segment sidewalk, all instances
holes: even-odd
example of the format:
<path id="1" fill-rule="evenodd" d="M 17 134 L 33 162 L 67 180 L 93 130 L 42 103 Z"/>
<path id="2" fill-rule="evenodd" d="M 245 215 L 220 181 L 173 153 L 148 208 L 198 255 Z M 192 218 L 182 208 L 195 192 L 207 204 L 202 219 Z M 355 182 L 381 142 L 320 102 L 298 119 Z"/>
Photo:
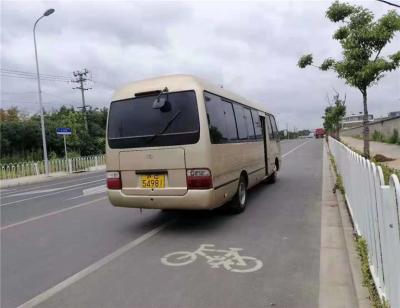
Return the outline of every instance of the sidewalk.
<path id="1" fill-rule="evenodd" d="M 332 190 L 335 182 L 333 171 L 331 169 L 327 152 L 327 148 L 324 145 L 323 160 L 323 185 L 321 215 L 321 241 L 320 264 L 320 284 L 319 307 L 339 308 L 346 307 L 370 308 L 370 303 L 368 297 L 368 290 L 362 286 L 361 269 L 361 265 L 355 247 L 352 235 L 353 231 L 348 213 L 338 191 L 335 196 Z"/>
<path id="2" fill-rule="evenodd" d="M 384 143 L 382 142 L 370 141 L 370 149 L 371 157 L 375 156 L 376 154 L 380 154 L 386 157 L 390 158 L 395 159 L 394 161 L 384 162 L 388 167 L 400 170 L 400 145 L 390 144 Z M 341 140 L 347 145 L 361 152 L 363 151 L 363 140 L 358 139 L 350 137 L 341 136 Z"/>

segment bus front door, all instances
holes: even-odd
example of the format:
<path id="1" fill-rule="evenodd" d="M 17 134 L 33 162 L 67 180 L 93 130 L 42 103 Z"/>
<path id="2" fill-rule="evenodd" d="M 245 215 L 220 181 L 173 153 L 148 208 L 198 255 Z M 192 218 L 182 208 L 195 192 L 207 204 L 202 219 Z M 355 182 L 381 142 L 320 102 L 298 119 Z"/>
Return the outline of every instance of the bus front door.
<path id="1" fill-rule="evenodd" d="M 267 139 L 265 122 L 265 118 L 264 116 L 260 116 L 260 118 L 262 129 L 263 138 L 264 150 L 264 154 L 265 168 L 266 176 L 268 176 L 268 158 L 267 143 Z"/>

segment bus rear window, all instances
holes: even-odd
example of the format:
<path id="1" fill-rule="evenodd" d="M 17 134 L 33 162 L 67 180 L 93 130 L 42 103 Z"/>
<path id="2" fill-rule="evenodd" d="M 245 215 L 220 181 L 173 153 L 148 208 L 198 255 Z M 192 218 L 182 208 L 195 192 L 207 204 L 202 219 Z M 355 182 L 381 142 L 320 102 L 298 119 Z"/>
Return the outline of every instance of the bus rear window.
<path id="1" fill-rule="evenodd" d="M 110 108 L 108 123 L 108 143 L 111 148 L 126 148 L 191 144 L 196 143 L 199 139 L 199 120 L 195 92 L 193 91 L 185 91 L 162 94 L 166 101 L 164 108 L 154 108 L 153 103 L 157 98 L 157 95 L 147 96 L 112 102 Z"/>

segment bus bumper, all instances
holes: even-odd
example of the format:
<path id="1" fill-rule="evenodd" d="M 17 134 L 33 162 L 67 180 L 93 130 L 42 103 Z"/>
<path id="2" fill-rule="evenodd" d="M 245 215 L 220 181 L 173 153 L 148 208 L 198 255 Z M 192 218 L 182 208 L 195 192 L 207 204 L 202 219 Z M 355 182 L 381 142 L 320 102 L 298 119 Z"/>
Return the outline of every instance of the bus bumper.
<path id="1" fill-rule="evenodd" d="M 120 190 L 108 190 L 108 196 L 111 203 L 112 204 L 117 207 L 143 208 L 154 209 L 175 209 L 194 210 L 211 209 L 218 206 L 214 200 L 214 191 L 212 188 L 207 190 L 188 190 L 186 194 L 181 196 L 171 196 L 127 195 Z"/>

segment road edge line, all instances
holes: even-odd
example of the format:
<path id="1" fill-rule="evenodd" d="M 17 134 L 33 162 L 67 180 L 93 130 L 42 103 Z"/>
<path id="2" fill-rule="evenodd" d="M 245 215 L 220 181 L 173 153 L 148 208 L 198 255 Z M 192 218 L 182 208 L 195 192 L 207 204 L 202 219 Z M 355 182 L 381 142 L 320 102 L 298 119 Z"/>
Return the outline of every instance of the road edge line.
<path id="1" fill-rule="evenodd" d="M 62 213 L 67 211 L 85 206 L 94 204 L 95 202 L 103 200 L 107 198 L 106 196 L 104 197 L 99 198 L 89 201 L 73 206 L 69 207 L 56 211 L 51 212 L 41 215 L 29 218 L 25 220 L 21 221 L 11 224 L 1 227 L 0 226 L 0 231 L 3 231 L 13 227 L 37 220 L 43 218 L 51 216 Z"/>
<path id="2" fill-rule="evenodd" d="M 153 229 L 127 244 L 82 270 L 73 275 L 56 285 L 45 291 L 28 301 L 17 307 L 20 308 L 27 308 L 33 307 L 45 301 L 69 286 L 80 280 L 99 269 L 130 250 L 137 246 L 158 233 L 164 229 L 175 221 L 175 219 L 172 219 Z"/>

